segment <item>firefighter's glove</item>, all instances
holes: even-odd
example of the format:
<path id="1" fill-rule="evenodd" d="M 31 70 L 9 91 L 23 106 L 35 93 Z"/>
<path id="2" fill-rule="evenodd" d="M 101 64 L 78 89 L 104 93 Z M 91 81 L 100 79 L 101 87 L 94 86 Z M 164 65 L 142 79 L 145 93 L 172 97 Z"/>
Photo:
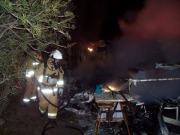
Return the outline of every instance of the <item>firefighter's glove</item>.
<path id="1" fill-rule="evenodd" d="M 58 91 L 59 96 L 61 96 L 63 93 L 63 89 L 61 88 L 59 88 Z"/>

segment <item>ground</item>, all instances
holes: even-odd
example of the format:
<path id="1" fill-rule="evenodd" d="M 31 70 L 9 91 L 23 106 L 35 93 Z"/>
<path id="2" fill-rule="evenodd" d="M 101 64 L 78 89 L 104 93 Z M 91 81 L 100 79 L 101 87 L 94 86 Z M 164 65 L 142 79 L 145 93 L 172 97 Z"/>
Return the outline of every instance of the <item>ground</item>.
<path id="1" fill-rule="evenodd" d="M 82 133 L 75 129 L 71 128 L 72 126 L 79 129 L 86 135 L 93 135 L 95 127 L 95 124 L 97 116 L 97 111 L 91 111 L 89 104 L 76 104 L 78 103 L 73 104 L 71 103 L 67 108 L 62 110 L 58 112 L 57 124 L 54 128 L 50 128 L 43 134 L 43 130 L 44 126 L 49 122 L 46 116 L 41 116 L 39 112 L 38 106 L 38 102 L 32 102 L 26 106 L 22 102 L 22 97 L 24 97 L 20 94 L 17 96 L 12 97 L 7 109 L 3 114 L 3 118 L 5 122 L 0 128 L 0 135 L 80 135 Z M 134 131 L 135 135 L 144 135 L 144 132 L 146 132 L 146 135 L 160 135 L 159 125 L 157 119 L 158 107 L 151 105 L 146 109 L 149 109 L 148 113 L 150 117 L 141 117 L 140 114 L 138 118 L 142 121 L 129 121 L 131 125 L 131 131 Z M 102 123 L 99 131 L 99 135 L 119 135 L 120 130 L 125 131 L 122 127 L 119 128 L 115 123 L 115 127 L 107 125 L 107 123 Z M 178 127 L 168 126 L 168 128 L 172 131 L 180 132 Z M 130 114 L 128 117 L 129 118 L 133 117 Z M 126 135 L 125 133 L 121 135 Z M 177 135 L 176 133 L 172 135 Z"/>
<path id="2" fill-rule="evenodd" d="M 31 103 L 27 105 L 23 105 L 22 102 L 22 98 L 20 97 L 13 97 L 7 109 L 3 115 L 3 117 L 5 121 L 4 125 L 1 128 L 0 134 L 3 135 L 41 135 L 44 126 L 48 121 L 49 120 L 45 117 L 47 116 L 41 116 L 38 109 L 38 103 L 36 102 Z M 78 121 L 76 117 L 77 117 L 75 113 L 68 111 L 64 110 L 60 112 L 59 112 L 57 121 L 60 126 L 60 124 L 65 125 L 74 125 L 78 127 L 79 125 Z M 59 134 L 66 135 L 80 135 L 79 131 L 69 128 L 57 127 L 58 128 L 51 129 L 46 132 L 46 135 L 52 135 L 50 134 L 57 135 L 55 134 L 61 135 Z"/>

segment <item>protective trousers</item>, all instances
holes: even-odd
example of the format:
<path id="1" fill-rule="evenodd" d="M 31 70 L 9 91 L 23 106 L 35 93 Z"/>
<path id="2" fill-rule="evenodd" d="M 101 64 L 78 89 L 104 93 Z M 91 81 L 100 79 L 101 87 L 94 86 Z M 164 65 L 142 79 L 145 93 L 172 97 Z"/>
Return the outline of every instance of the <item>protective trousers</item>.
<path id="1" fill-rule="evenodd" d="M 42 114 L 44 114 L 47 110 L 48 118 L 52 119 L 56 119 L 57 115 L 58 109 L 57 107 L 54 107 L 59 105 L 58 104 L 58 96 L 57 91 L 53 91 L 53 88 L 51 88 L 51 91 L 48 87 L 48 92 L 46 91 L 46 87 L 42 86 L 41 89 L 38 90 L 39 104 L 39 109 Z M 52 105 L 56 105 L 54 106 Z"/>
<path id="2" fill-rule="evenodd" d="M 26 63 L 26 67 L 27 65 L 26 70 L 26 82 L 25 87 L 26 89 L 23 100 L 24 103 L 27 103 L 31 100 L 29 99 L 36 100 L 36 83 L 35 79 L 36 81 L 34 74 L 34 70 L 37 66 L 39 63 L 40 62 L 38 62 L 33 59 L 29 57 L 28 56 Z"/>
<path id="3" fill-rule="evenodd" d="M 23 100 L 25 100 L 23 101 L 28 103 L 30 100 L 30 99 L 32 100 L 36 100 L 36 83 L 34 77 L 26 79 L 26 89 Z"/>

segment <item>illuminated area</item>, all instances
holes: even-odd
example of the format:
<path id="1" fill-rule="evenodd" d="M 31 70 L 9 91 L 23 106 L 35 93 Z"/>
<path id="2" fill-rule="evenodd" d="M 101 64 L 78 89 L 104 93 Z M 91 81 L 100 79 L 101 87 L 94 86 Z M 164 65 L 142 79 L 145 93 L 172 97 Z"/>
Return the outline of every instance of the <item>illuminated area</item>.
<path id="1" fill-rule="evenodd" d="M 56 83 L 59 85 L 64 85 L 64 81 L 62 80 L 60 80 Z"/>
<path id="2" fill-rule="evenodd" d="M 105 92 L 112 92 L 110 90 L 106 89 L 102 90 Z"/>
<path id="3" fill-rule="evenodd" d="M 88 51 L 91 52 L 93 52 L 93 48 L 88 47 Z"/>
<path id="4" fill-rule="evenodd" d="M 31 77 L 34 75 L 34 71 L 32 70 L 30 70 L 26 72 L 26 77 L 30 78 Z"/>
<path id="5" fill-rule="evenodd" d="M 118 89 L 113 86 L 108 86 L 112 91 L 116 91 Z"/>

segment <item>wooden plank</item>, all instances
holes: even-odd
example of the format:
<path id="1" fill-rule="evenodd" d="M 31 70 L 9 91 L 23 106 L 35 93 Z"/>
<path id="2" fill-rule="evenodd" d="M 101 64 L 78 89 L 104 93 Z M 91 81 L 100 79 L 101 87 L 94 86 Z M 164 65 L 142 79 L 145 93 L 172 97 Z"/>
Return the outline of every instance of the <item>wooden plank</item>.
<path id="1" fill-rule="evenodd" d="M 96 94 L 95 92 L 95 101 L 98 103 L 103 103 L 118 102 L 125 102 L 124 98 L 119 94 L 112 94 L 112 92 L 104 92 L 100 94 Z M 128 96 L 130 95 L 125 94 L 125 95 L 128 100 L 128 101 L 132 101 L 133 100 L 132 97 Z"/>

